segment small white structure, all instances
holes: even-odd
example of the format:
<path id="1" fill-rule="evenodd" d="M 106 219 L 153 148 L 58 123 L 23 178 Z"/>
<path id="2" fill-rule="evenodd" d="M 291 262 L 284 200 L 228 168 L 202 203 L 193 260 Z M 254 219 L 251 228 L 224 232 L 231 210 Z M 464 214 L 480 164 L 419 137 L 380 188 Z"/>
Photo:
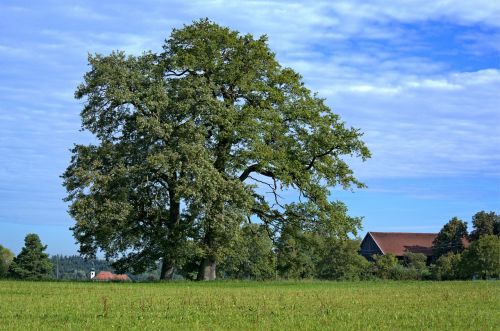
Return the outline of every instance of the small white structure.
<path id="1" fill-rule="evenodd" d="M 91 269 L 90 274 L 90 279 L 94 279 L 95 277 L 95 270 L 93 269 Z"/>

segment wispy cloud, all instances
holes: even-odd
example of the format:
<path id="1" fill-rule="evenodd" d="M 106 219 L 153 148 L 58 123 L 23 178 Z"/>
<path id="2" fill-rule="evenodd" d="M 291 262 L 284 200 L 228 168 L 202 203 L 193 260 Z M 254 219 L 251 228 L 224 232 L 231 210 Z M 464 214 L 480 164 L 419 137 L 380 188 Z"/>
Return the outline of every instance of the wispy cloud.
<path id="1" fill-rule="evenodd" d="M 332 103 L 349 121 L 363 128 L 366 134 L 366 139 L 373 152 L 374 157 L 369 163 L 359 167 L 358 171 L 367 177 L 403 177 L 444 175 L 449 176 L 480 174 L 500 175 L 500 131 L 498 127 L 500 120 L 500 113 L 498 109 L 500 98 L 497 92 L 500 88 L 500 70 L 484 70 L 470 73 L 454 73 L 444 77 L 415 79 L 402 76 L 400 82 L 385 86 L 379 86 L 375 83 L 362 85 L 363 88 L 353 88 L 349 85 L 333 87 Z"/>

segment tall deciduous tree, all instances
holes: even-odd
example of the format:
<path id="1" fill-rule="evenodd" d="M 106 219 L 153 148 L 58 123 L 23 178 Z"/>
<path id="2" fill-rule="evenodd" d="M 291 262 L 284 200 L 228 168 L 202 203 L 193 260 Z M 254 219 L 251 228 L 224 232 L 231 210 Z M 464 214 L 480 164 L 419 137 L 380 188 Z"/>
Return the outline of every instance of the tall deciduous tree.
<path id="1" fill-rule="evenodd" d="M 470 236 L 471 240 L 477 240 L 481 237 L 488 235 L 495 235 L 500 236 L 500 215 L 498 215 L 494 212 L 490 212 L 488 213 L 484 211 L 480 211 L 473 216 L 472 221 L 474 230 L 471 232 Z"/>
<path id="2" fill-rule="evenodd" d="M 441 256 L 450 252 L 457 253 L 461 253 L 464 249 L 464 240 L 466 240 L 468 235 L 467 230 L 467 223 L 461 220 L 455 217 L 443 226 L 433 243 L 433 254 L 435 259 L 437 259 Z"/>
<path id="3" fill-rule="evenodd" d="M 344 236 L 359 229 L 359 219 L 345 217 L 336 204 L 329 201 L 329 189 L 334 186 L 363 187 L 345 161 L 346 157 L 359 157 L 364 160 L 370 156 L 358 129 L 349 128 L 317 97 L 305 87 L 299 74 L 279 65 L 269 47 L 265 36 L 256 39 L 249 35 L 242 35 L 207 20 L 201 20 L 172 32 L 161 54 L 146 53 L 136 57 L 117 52 L 107 56 L 96 55 L 89 58 L 91 68 L 76 93 L 77 98 L 85 98 L 85 104 L 82 114 L 82 126 L 96 136 L 97 144 L 87 146 L 74 146 L 72 162 L 63 176 L 71 203 L 70 212 L 77 222 L 73 229 L 82 254 L 92 256 L 99 248 L 116 260 L 116 267 L 138 271 L 153 265 L 156 260 L 163 259 L 162 277 L 167 279 L 184 260 L 185 242 L 197 242 L 203 250 L 198 279 L 215 279 L 216 266 L 232 234 L 247 217 L 257 218 L 272 231 L 279 231 L 289 218 L 310 218 L 318 222 L 334 222 L 337 236 Z M 279 196 L 283 190 L 295 191 L 300 201 L 286 203 Z"/>
<path id="4" fill-rule="evenodd" d="M 471 246 L 462 254 L 463 257 L 461 265 L 462 272 L 465 276 L 470 277 L 477 276 L 483 279 L 492 278 L 500 278 L 500 238 L 496 235 L 485 235 L 472 242 Z"/>
<path id="5" fill-rule="evenodd" d="M 14 258 L 9 268 L 9 275 L 14 278 L 29 280 L 38 280 L 51 278 L 52 264 L 49 258 L 48 254 L 44 253 L 44 251 L 47 247 L 42 244 L 38 235 L 34 234 L 28 234 L 25 238 L 25 245 L 19 255 Z"/>

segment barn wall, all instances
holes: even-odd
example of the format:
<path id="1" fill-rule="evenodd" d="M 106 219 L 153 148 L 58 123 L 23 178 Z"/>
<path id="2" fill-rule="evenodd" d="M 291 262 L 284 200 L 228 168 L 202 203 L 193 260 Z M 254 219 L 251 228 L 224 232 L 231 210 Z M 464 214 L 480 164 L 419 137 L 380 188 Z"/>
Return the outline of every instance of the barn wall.
<path id="1" fill-rule="evenodd" d="M 360 247 L 360 252 L 365 258 L 370 259 L 372 255 L 377 254 L 382 254 L 382 252 L 371 236 L 371 235 L 367 234 L 363 240 Z"/>

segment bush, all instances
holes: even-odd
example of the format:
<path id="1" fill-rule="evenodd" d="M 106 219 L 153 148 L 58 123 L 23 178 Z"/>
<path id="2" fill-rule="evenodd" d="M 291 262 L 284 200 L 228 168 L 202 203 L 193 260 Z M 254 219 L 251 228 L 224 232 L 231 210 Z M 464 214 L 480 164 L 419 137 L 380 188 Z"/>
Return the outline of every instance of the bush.
<path id="1" fill-rule="evenodd" d="M 406 269 L 410 269 L 405 272 L 409 275 L 413 275 L 411 279 L 429 279 L 430 275 L 428 268 L 426 264 L 427 260 L 427 256 L 421 253 L 405 252 L 403 260 L 403 265 Z"/>
<path id="2" fill-rule="evenodd" d="M 426 264 L 427 260 L 427 256 L 421 253 L 417 253 L 409 252 L 410 251 L 404 253 L 403 260 L 403 265 L 408 268 L 414 268 L 418 270 L 423 270 L 427 269 L 427 265 Z"/>
<path id="3" fill-rule="evenodd" d="M 382 279 L 392 279 L 398 271 L 394 269 L 398 267 L 398 261 L 396 257 L 392 254 L 388 254 L 384 255 L 374 255 L 373 258 L 374 259 L 373 270 L 375 276 Z"/>
<path id="4" fill-rule="evenodd" d="M 421 278 L 420 273 L 421 275 L 420 271 L 414 268 L 409 268 L 404 266 L 400 264 L 398 264 L 391 269 L 389 278 L 393 280 L 416 280 Z"/>
<path id="5" fill-rule="evenodd" d="M 332 240 L 328 242 L 328 246 L 317 266 L 317 276 L 322 279 L 343 280 L 361 280 L 369 278 L 370 263 L 358 253 L 360 245 L 358 240 L 348 240 Z"/>
<path id="6" fill-rule="evenodd" d="M 458 253 L 449 252 L 448 254 L 443 255 L 439 257 L 435 264 L 431 266 L 432 277 L 437 280 L 447 280 L 462 279 L 461 265 L 462 255 Z"/>

